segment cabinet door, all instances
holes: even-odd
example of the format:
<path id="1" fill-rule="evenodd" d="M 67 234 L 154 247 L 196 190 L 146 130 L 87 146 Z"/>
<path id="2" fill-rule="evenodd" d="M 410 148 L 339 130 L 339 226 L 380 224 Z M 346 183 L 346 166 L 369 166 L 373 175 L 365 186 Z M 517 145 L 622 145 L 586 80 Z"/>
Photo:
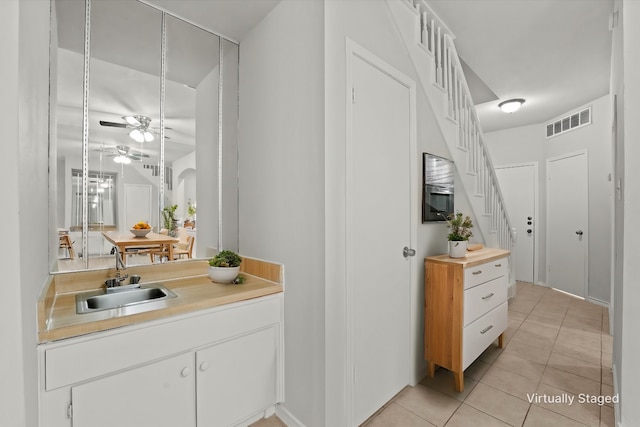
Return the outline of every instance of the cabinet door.
<path id="1" fill-rule="evenodd" d="M 196 359 L 198 373 L 197 388 L 197 414 L 198 426 L 207 427 L 229 426 L 275 404 L 277 393 L 277 327 L 272 327 L 244 335 L 197 352 Z"/>
<path id="2" fill-rule="evenodd" d="M 195 378 L 193 353 L 187 353 L 77 386 L 72 387 L 73 427 L 184 427 L 195 426 Z M 125 353 L 120 357 L 126 357 Z"/>

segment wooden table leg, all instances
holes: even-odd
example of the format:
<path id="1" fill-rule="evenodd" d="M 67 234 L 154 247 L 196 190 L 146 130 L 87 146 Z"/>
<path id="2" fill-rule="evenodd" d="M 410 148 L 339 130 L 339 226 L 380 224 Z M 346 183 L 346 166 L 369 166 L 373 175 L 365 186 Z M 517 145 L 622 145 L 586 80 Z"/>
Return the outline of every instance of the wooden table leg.
<path id="1" fill-rule="evenodd" d="M 174 260 L 173 255 L 173 245 L 174 244 L 170 243 L 168 245 L 168 261 L 172 261 Z"/>
<path id="2" fill-rule="evenodd" d="M 462 372 L 454 372 L 454 376 L 455 384 L 456 391 L 461 392 L 464 390 L 464 373 Z"/>
<path id="3" fill-rule="evenodd" d="M 124 265 L 126 266 L 127 262 L 126 253 L 126 245 L 118 245 L 118 246 L 120 253 L 121 259 Z"/>
<path id="4" fill-rule="evenodd" d="M 498 340 L 498 347 L 500 348 L 504 348 L 504 333 L 503 333 L 499 335 Z"/>
<path id="5" fill-rule="evenodd" d="M 435 374 L 435 364 L 429 361 L 428 362 L 428 374 L 430 378 L 433 378 Z"/>

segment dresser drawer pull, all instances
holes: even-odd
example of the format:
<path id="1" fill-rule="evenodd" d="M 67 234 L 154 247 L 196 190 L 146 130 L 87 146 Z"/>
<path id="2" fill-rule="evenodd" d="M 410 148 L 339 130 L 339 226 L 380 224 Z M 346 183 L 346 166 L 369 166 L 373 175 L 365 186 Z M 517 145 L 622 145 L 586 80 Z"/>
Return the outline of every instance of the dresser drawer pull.
<path id="1" fill-rule="evenodd" d="M 495 264 L 494 266 L 498 268 L 502 266 L 501 264 Z"/>
<path id="2" fill-rule="evenodd" d="M 481 298 L 484 300 L 486 300 L 492 297 L 493 295 L 494 297 L 494 293 L 491 293 Z"/>
<path id="3" fill-rule="evenodd" d="M 487 332 L 494 327 L 492 326 L 494 325 L 491 325 L 487 327 L 481 331 L 480 332 L 481 334 L 485 334 Z"/>
<path id="4" fill-rule="evenodd" d="M 482 273 L 482 270 L 479 270 L 471 273 L 474 275 L 477 275 Z"/>

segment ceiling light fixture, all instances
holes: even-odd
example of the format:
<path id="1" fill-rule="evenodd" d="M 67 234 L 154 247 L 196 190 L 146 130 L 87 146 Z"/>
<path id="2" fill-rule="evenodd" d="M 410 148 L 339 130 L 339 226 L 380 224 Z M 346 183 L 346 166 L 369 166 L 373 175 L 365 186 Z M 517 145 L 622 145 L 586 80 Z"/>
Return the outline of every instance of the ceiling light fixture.
<path id="1" fill-rule="evenodd" d="M 134 140 L 139 143 L 148 142 L 154 141 L 154 137 L 152 133 L 147 130 L 133 129 L 129 134 L 130 137 Z"/>
<path id="2" fill-rule="evenodd" d="M 517 98 L 515 99 L 511 99 L 504 101 L 497 105 L 501 108 L 503 112 L 507 113 L 511 113 L 515 112 L 520 109 L 520 108 L 525 101 L 526 100 L 521 98 Z"/>
<path id="3" fill-rule="evenodd" d="M 128 157 L 124 155 L 120 155 L 113 158 L 114 162 L 124 164 L 129 164 L 131 163 L 131 159 Z"/>

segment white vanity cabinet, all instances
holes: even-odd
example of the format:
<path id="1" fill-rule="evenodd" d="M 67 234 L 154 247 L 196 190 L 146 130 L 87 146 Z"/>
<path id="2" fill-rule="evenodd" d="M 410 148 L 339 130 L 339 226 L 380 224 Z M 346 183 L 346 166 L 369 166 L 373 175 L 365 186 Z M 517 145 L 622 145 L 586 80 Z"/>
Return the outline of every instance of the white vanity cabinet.
<path id="1" fill-rule="evenodd" d="M 276 376 L 278 359 L 276 351 L 278 331 L 275 326 L 235 338 L 196 352 L 197 376 L 197 426 L 229 426 L 247 414 L 253 414 L 273 404 L 277 399 L 277 387 Z"/>
<path id="2" fill-rule="evenodd" d="M 195 373 L 193 367 L 193 354 L 187 353 L 79 385 L 71 387 L 71 395 L 74 427 L 112 427 L 116 426 L 195 427 Z"/>
<path id="3" fill-rule="evenodd" d="M 283 364 L 282 293 L 280 293 L 175 317 L 39 345 L 41 427 L 154 427 L 227 426 L 244 425 L 272 411 L 276 403 L 283 401 Z"/>

